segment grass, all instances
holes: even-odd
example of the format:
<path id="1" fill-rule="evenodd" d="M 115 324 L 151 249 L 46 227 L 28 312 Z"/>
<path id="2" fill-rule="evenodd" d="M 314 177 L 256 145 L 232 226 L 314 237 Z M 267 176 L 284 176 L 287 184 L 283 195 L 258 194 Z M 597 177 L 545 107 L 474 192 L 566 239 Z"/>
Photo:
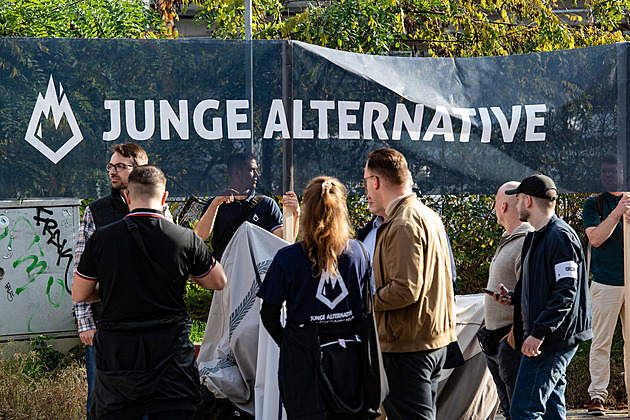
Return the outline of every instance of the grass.
<path id="1" fill-rule="evenodd" d="M 565 393 L 567 407 L 580 408 L 591 400 L 587 391 L 590 384 L 589 361 L 590 341 L 581 343 L 572 361 L 567 370 L 567 389 Z M 605 405 L 609 407 L 617 407 L 626 403 L 627 399 L 624 381 L 623 342 L 621 328 L 621 323 L 618 321 L 613 338 L 611 351 L 610 364 L 610 380 L 608 388 L 609 394 Z"/>
<path id="2" fill-rule="evenodd" d="M 44 337 L 39 337 L 30 344 L 33 350 L 27 353 L 18 353 L 10 357 L 0 358 L 0 419 L 10 420 L 53 419 L 85 419 L 85 403 L 87 396 L 87 387 L 85 369 L 81 362 L 81 351 L 77 347 L 66 356 L 54 350 L 47 342 L 48 338 Z"/>

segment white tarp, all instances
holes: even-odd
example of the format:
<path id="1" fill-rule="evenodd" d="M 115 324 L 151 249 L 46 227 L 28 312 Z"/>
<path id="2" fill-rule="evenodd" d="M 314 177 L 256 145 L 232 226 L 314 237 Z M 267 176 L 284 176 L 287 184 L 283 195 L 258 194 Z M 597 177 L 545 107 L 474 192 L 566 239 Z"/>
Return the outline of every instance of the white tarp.
<path id="1" fill-rule="evenodd" d="M 459 345 L 466 362 L 463 366 L 453 369 L 444 370 L 439 380 L 437 403 L 437 420 L 480 420 L 493 419 L 498 405 L 498 399 L 495 385 L 486 364 L 485 357 L 481 350 L 475 335 L 478 330 L 484 322 L 484 294 L 477 294 L 473 295 L 456 295 L 456 302 L 457 336 Z"/>
<path id="2" fill-rule="evenodd" d="M 260 299 L 255 296 L 277 250 L 288 245 L 285 241 L 266 231 L 252 224 L 245 222 L 237 231 L 225 250 L 221 263 L 228 279 L 228 284 L 223 290 L 215 292 L 210 310 L 206 329 L 198 357 L 199 370 L 202 382 L 218 398 L 227 398 L 242 409 L 254 415 L 254 394 L 258 356 L 269 363 L 264 364 L 268 371 L 261 379 L 269 384 L 265 385 L 273 399 L 270 409 L 279 405 L 277 381 L 278 348 L 270 338 L 263 340 L 267 343 L 260 349 L 269 348 L 273 353 L 259 355 Z M 268 388 L 273 386 L 273 392 Z"/>

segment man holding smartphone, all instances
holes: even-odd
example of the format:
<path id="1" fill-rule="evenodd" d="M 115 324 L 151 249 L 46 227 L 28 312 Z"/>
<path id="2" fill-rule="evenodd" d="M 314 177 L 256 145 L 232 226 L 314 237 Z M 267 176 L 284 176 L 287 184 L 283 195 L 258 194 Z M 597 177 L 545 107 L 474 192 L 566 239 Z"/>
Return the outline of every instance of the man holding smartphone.
<path id="1" fill-rule="evenodd" d="M 566 418 L 566 404 L 564 394 L 566 387 L 566 369 L 574 355 L 579 343 L 592 338 L 592 319 L 585 260 L 580 240 L 574 230 L 554 213 L 558 191 L 553 180 L 544 175 L 538 174 L 525 178 L 517 188 L 506 190 L 506 195 L 516 195 L 520 220 L 529 222 L 536 230 L 527 234 L 523 243 L 521 275 L 513 293 L 509 293 L 503 284 L 495 298 L 508 297 L 504 304 L 514 304 L 514 338 L 523 355 L 520 365 L 510 409 L 511 417 L 517 419 Z"/>
<path id="2" fill-rule="evenodd" d="M 487 364 L 496 385 L 501 407 L 506 420 L 510 419 L 510 405 L 522 354 L 519 349 L 515 349 L 513 331 L 509 327 L 513 325 L 513 309 L 497 304 L 492 297 L 492 292 L 498 291 L 502 282 L 508 289 L 513 290 L 520 275 L 521 267 L 521 251 L 525 235 L 534 229 L 529 223 L 521 221 L 516 206 L 517 201 L 514 195 L 506 195 L 504 191 L 519 187 L 519 182 L 511 181 L 500 186 L 495 197 L 495 206 L 494 210 L 497 221 L 505 230 L 491 262 L 487 287 L 484 292 L 491 295 L 485 297 L 484 313 L 486 328 L 491 332 L 503 329 L 510 330 L 508 335 L 502 338 L 495 355 L 486 355 Z"/>

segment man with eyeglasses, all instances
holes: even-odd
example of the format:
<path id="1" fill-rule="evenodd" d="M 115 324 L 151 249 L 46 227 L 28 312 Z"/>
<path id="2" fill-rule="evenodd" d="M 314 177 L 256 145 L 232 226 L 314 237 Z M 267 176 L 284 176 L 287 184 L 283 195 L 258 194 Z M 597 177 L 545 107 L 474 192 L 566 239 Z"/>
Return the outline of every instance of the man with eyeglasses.
<path id="1" fill-rule="evenodd" d="M 140 146 L 132 142 L 123 144 L 114 145 L 109 163 L 105 167 L 109 174 L 111 185 L 111 190 L 110 194 L 94 201 L 86 208 L 81 223 L 75 250 L 75 273 L 89 237 L 99 228 L 120 220 L 130 212 L 122 192 L 127 188 L 128 178 L 134 167 L 148 164 L 148 157 L 146 151 Z M 95 379 L 95 355 L 96 351 L 93 345 L 94 336 L 102 309 L 101 302 L 91 303 L 74 303 L 75 316 L 77 320 L 79 336 L 85 347 L 86 369 L 88 384 L 88 392 L 86 412 L 89 420 L 89 407 Z M 167 220 L 172 221 L 172 216 L 165 203 L 163 211 Z"/>
<path id="2" fill-rule="evenodd" d="M 207 203 L 202 212 L 202 216 L 195 227 L 195 232 L 205 241 L 213 231 L 212 241 L 213 255 L 216 259 L 220 260 L 227 245 L 238 228 L 245 221 L 252 223 L 282 238 L 284 233 L 282 213 L 276 202 L 269 197 L 256 194 L 256 189 L 259 173 L 257 163 L 254 154 L 241 152 L 231 155 L 228 159 L 227 166 L 230 185 L 219 194 Z M 291 209 L 294 216 L 294 238 L 297 233 L 299 216 L 300 212 L 298 199 L 294 192 L 290 191 L 283 196 L 283 205 Z"/>
<path id="3" fill-rule="evenodd" d="M 399 152 L 390 148 L 382 148 L 369 153 L 366 162 L 363 181 L 366 186 L 370 208 L 373 213 L 384 211 L 384 221 L 376 233 L 376 245 L 374 253 L 374 279 L 376 291 L 374 295 L 374 309 L 385 369 L 389 386 L 389 394 L 383 403 L 388 418 L 393 420 L 436 419 L 436 400 L 439 376 L 447 356 L 447 345 L 456 341 L 454 296 L 449 248 L 445 230 L 439 215 L 419 201 L 411 188 L 411 181 L 406 158 Z"/>
<path id="4" fill-rule="evenodd" d="M 583 225 L 592 248 L 590 249 L 591 257 L 592 284 L 590 288 L 593 319 L 593 338 L 590 348 L 589 365 L 591 381 L 588 391 L 591 399 L 586 411 L 593 415 L 601 415 L 605 413 L 604 403 L 608 395 L 607 387 L 610 379 L 610 356 L 612 340 L 618 318 L 624 311 L 624 279 L 623 234 L 622 218 L 630 207 L 630 198 L 618 190 L 617 156 L 609 155 L 604 158 L 601 170 L 601 180 L 603 192 L 587 199 L 583 207 Z M 630 338 L 624 336 L 624 341 Z"/>

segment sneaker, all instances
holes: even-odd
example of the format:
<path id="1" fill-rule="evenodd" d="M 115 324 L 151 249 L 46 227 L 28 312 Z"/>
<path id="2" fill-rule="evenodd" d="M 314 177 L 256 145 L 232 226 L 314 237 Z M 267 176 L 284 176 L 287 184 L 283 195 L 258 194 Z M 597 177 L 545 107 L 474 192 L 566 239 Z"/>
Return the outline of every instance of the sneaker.
<path id="1" fill-rule="evenodd" d="M 604 415 L 605 411 L 606 411 L 604 407 L 603 402 L 601 399 L 597 398 L 593 398 L 587 407 L 587 412 L 592 415 L 595 416 L 600 416 Z"/>

